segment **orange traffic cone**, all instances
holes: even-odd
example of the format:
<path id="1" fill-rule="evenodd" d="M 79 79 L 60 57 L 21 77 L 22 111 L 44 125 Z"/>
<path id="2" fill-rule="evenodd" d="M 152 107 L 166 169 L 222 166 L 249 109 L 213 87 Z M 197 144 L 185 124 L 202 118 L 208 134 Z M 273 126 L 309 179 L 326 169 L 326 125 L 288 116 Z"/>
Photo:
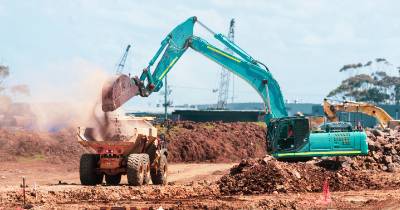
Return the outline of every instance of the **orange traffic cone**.
<path id="1" fill-rule="evenodd" d="M 327 204 L 331 203 L 332 199 L 331 201 L 331 196 L 329 188 L 329 183 L 328 179 L 325 179 L 324 183 L 323 184 L 323 194 L 319 202 L 317 203 Z"/>

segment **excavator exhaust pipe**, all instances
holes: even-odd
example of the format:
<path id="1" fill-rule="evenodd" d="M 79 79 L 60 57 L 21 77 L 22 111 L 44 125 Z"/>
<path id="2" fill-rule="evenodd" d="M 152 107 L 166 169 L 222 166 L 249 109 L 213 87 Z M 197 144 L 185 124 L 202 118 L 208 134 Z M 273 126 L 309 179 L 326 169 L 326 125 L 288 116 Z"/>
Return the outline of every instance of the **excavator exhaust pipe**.
<path id="1" fill-rule="evenodd" d="M 109 80 L 103 85 L 102 94 L 102 109 L 104 112 L 108 112 L 116 110 L 118 108 L 131 98 L 139 94 L 139 89 L 137 85 L 133 82 L 132 82 L 130 77 L 126 75 L 122 74 Z"/>

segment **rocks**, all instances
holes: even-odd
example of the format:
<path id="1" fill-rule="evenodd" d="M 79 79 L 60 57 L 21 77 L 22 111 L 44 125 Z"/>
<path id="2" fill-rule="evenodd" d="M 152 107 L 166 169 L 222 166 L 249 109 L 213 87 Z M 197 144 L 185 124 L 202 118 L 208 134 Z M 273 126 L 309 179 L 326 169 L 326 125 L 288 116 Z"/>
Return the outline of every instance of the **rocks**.
<path id="1" fill-rule="evenodd" d="M 390 156 L 384 156 L 384 161 L 387 165 L 388 164 L 392 163 L 392 157 Z"/>
<path id="2" fill-rule="evenodd" d="M 263 159 L 263 160 L 266 164 L 269 160 L 270 161 L 274 159 L 272 156 L 268 155 L 266 155 Z"/>
<path id="3" fill-rule="evenodd" d="M 389 172 L 396 172 L 397 170 L 396 166 L 394 165 L 396 164 L 390 163 L 389 163 L 387 167 L 388 167 L 387 170 Z"/>
<path id="4" fill-rule="evenodd" d="M 300 179 L 301 179 L 301 176 L 297 170 L 293 170 L 292 173 L 295 178 Z"/>
<path id="5" fill-rule="evenodd" d="M 354 170 L 365 170 L 380 171 L 395 172 L 400 166 L 400 158 L 398 154 L 400 154 L 400 133 L 398 130 L 386 129 L 383 131 L 376 129 L 372 129 L 366 131 L 368 138 L 368 144 L 369 152 L 368 156 L 360 156 L 352 157 L 340 158 L 342 168 L 350 168 Z M 326 160 L 322 160 L 321 162 L 326 162 Z"/>
<path id="6" fill-rule="evenodd" d="M 371 131 L 374 136 L 384 136 L 384 133 L 381 131 L 377 129 L 374 129 L 372 130 Z"/>
<path id="7" fill-rule="evenodd" d="M 385 187 L 387 183 L 374 180 L 370 172 L 343 168 L 336 170 L 326 169 L 318 165 L 299 162 L 293 163 L 280 162 L 276 160 L 270 160 L 266 162 L 261 159 L 245 159 L 231 169 L 230 174 L 223 176 L 218 182 L 221 193 L 228 195 L 233 194 L 243 194 L 245 195 L 252 194 L 273 193 L 271 194 L 294 192 L 321 192 L 323 184 L 325 180 L 329 180 L 331 191 L 341 191 L 367 189 L 379 189 Z M 400 183 L 390 183 L 396 186 L 400 186 Z M 384 170 L 393 170 L 392 164 L 390 169 Z"/>
<path id="8" fill-rule="evenodd" d="M 220 189 L 223 194 L 249 194 L 272 193 L 274 194 L 292 192 L 314 192 L 322 190 L 322 184 L 326 179 L 330 180 L 330 187 L 332 191 L 339 191 L 363 189 L 380 189 L 388 185 L 400 187 L 400 182 L 389 182 L 380 180 L 376 180 L 372 174 L 384 171 L 389 172 L 395 172 L 399 171 L 400 165 L 400 131 L 387 129 L 384 131 L 374 129 L 372 130 L 367 130 L 369 152 L 368 156 L 343 157 L 335 158 L 329 158 L 317 161 L 313 160 L 306 163 L 291 163 L 279 162 L 269 156 L 259 160 L 249 159 L 244 160 L 238 165 L 232 168 L 230 174 L 222 177 L 218 182 Z"/>

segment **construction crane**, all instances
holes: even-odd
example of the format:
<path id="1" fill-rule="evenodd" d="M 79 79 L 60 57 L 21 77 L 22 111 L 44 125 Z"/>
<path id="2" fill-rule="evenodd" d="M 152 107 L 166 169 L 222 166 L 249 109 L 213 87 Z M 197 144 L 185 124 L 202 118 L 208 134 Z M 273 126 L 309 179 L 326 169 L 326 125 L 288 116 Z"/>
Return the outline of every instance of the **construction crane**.
<path id="1" fill-rule="evenodd" d="M 229 95 L 229 89 L 231 77 L 231 72 L 224 67 L 222 67 L 220 75 L 220 81 L 219 83 L 218 94 L 217 109 L 226 109 L 228 99 Z M 234 42 L 234 32 L 235 20 L 231 19 L 229 29 L 228 36 L 227 36 L 229 41 Z M 226 47 L 224 51 L 230 54 L 233 54 L 233 52 L 230 48 Z"/>
<path id="2" fill-rule="evenodd" d="M 126 49 L 121 59 L 120 60 L 120 61 L 117 66 L 116 73 L 118 75 L 122 74 L 123 70 L 125 66 L 126 61 L 129 50 L 131 46 L 132 45 L 128 45 L 126 48 Z"/>

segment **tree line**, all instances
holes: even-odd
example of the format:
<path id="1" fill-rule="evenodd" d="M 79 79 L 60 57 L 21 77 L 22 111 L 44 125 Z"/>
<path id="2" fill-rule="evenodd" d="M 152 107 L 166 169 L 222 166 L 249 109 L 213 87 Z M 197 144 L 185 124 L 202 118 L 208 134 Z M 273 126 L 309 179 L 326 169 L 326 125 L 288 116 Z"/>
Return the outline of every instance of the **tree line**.
<path id="1" fill-rule="evenodd" d="M 378 104 L 400 104 L 400 67 L 394 67 L 386 58 L 376 58 L 375 60 L 366 62 L 365 64 L 361 63 L 347 64 L 342 67 L 338 72 L 358 72 L 342 81 L 340 85 L 329 93 L 327 97 L 335 97 L 344 100 L 349 100 L 361 102 L 366 102 Z M 395 69 L 398 76 L 386 74 L 388 69 Z M 368 72 L 372 70 L 372 72 Z"/>

